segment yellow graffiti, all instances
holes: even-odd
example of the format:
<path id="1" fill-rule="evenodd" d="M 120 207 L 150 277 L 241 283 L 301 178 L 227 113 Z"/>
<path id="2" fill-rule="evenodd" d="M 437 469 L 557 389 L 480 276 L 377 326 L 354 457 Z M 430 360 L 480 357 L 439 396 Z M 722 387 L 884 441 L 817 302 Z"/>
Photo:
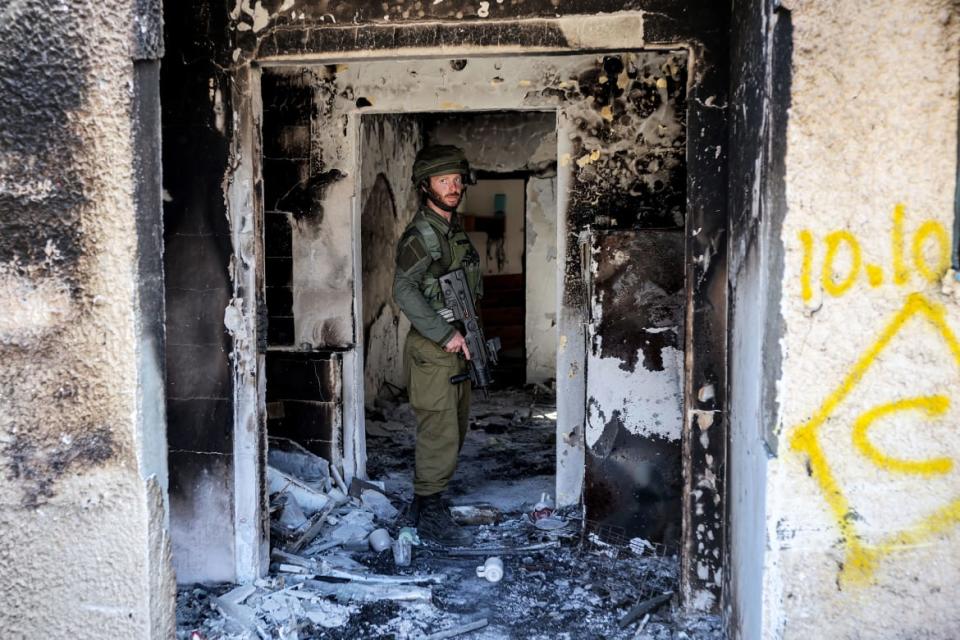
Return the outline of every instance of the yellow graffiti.
<path id="1" fill-rule="evenodd" d="M 869 285 L 874 288 L 875 288 L 883 284 L 883 271 L 881 266 L 873 264 L 869 264 L 865 266 Z"/>
<path id="2" fill-rule="evenodd" d="M 875 544 L 865 543 L 858 534 L 847 497 L 832 471 L 818 437 L 818 432 L 830 416 L 862 380 L 877 358 L 907 322 L 914 317 L 920 317 L 930 323 L 944 340 L 955 363 L 960 367 L 960 342 L 946 321 L 946 311 L 943 306 L 930 301 L 921 294 L 916 293 L 908 296 L 906 304 L 892 319 L 877 339 L 857 361 L 837 388 L 828 396 L 809 421 L 795 427 L 788 439 L 793 450 L 808 457 L 812 473 L 839 528 L 846 546 L 846 558 L 841 570 L 841 576 L 855 583 L 869 581 L 881 557 L 898 549 L 924 541 L 960 523 L 960 499 L 955 500 L 922 519 L 911 527 Z M 894 411 L 912 408 L 902 403 L 923 402 L 923 397 L 882 406 L 866 413 L 857 421 L 861 435 L 868 448 L 873 447 L 865 438 L 871 422 Z M 880 452 L 875 450 L 879 457 L 867 455 L 884 469 L 892 469 L 889 460 L 901 463 L 932 462 L 889 459 Z M 918 407 L 936 416 L 941 400 L 927 400 L 930 405 Z"/>
<path id="3" fill-rule="evenodd" d="M 910 460 L 897 458 L 884 454 L 868 439 L 867 432 L 874 422 L 891 414 L 903 411 L 918 410 L 930 418 L 944 415 L 949 407 L 949 399 L 944 396 L 926 396 L 906 399 L 878 406 L 864 413 L 855 421 L 853 429 L 853 440 L 858 449 L 877 466 L 888 471 L 924 475 L 945 474 L 953 468 L 953 461 L 949 458 L 937 458 L 926 460 Z"/>
<path id="4" fill-rule="evenodd" d="M 892 244 L 893 270 L 894 271 L 893 280 L 895 284 L 900 285 L 906 284 L 909 278 L 909 273 L 903 257 L 905 205 L 898 204 L 894 207 L 892 234 L 891 238 Z"/>
<path id="5" fill-rule="evenodd" d="M 930 282 L 938 282 L 949 266 L 950 258 L 949 239 L 946 231 L 941 224 L 935 221 L 926 221 L 917 231 L 913 238 L 912 249 L 914 264 L 924 279 Z M 938 257 L 937 264 L 931 269 L 927 263 L 923 253 L 923 249 L 927 238 L 932 236 L 937 241 Z"/>
<path id="6" fill-rule="evenodd" d="M 859 244 L 851 233 L 847 231 L 834 231 L 826 236 L 825 240 L 827 247 L 826 255 L 824 259 L 822 278 L 823 287 L 828 293 L 834 296 L 840 296 L 853 286 L 861 267 L 861 252 Z M 842 242 L 848 245 L 851 255 L 851 266 L 846 278 L 839 283 L 834 281 L 834 260 Z"/>
<path id="7" fill-rule="evenodd" d="M 813 258 L 813 235 L 808 231 L 804 230 L 799 234 L 804 250 L 801 271 L 801 293 L 802 299 L 806 302 L 812 298 L 812 290 L 811 277 Z"/>
<path id="8" fill-rule="evenodd" d="M 900 287 L 908 284 L 914 270 L 926 283 L 937 283 L 950 266 L 950 244 L 949 235 L 942 223 L 936 220 L 926 220 L 917 229 L 912 238 L 912 270 L 905 257 L 905 247 L 907 236 L 905 231 L 906 211 L 904 204 L 898 204 L 893 208 L 891 228 L 892 283 Z M 863 264 L 863 252 L 861 243 L 852 232 L 845 230 L 836 230 L 827 234 L 823 240 L 826 247 L 821 270 L 820 285 L 825 292 L 837 298 L 849 292 L 857 282 L 861 272 L 865 273 L 867 282 L 872 289 L 881 286 L 885 280 L 884 267 L 876 263 Z M 802 254 L 800 280 L 802 301 L 809 302 L 813 299 L 813 276 L 816 239 L 811 231 L 806 229 L 799 232 Z M 844 246 L 850 255 L 849 271 L 842 277 L 834 271 L 837 255 Z M 936 251 L 936 258 L 928 261 L 928 245 L 933 245 L 932 249 Z"/>

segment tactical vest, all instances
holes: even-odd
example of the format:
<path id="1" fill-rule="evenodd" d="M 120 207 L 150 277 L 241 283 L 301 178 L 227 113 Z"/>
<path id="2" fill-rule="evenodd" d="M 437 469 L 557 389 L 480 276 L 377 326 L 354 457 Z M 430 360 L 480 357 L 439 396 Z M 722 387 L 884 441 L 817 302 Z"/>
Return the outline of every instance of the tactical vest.
<path id="1" fill-rule="evenodd" d="M 436 230 L 424 216 L 418 213 L 412 223 L 419 233 L 430 256 L 433 261 L 428 268 L 421 281 L 421 292 L 434 310 L 439 310 L 445 306 L 439 281 L 439 277 L 458 268 L 463 268 L 474 299 L 475 304 L 482 295 L 482 279 L 480 271 L 480 258 L 465 232 L 460 228 L 450 236 L 449 243 L 442 242 Z"/>

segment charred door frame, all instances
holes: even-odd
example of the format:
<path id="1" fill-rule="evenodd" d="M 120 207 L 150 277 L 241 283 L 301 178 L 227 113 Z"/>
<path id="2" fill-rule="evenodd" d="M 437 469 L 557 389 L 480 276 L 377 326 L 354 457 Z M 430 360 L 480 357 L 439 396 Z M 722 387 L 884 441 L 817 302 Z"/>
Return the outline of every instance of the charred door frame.
<path id="1" fill-rule="evenodd" d="M 656 3 L 656 13 L 630 12 L 578 16 L 576 33 L 569 31 L 570 18 L 375 24 L 286 27 L 280 36 L 260 40 L 253 61 L 268 65 L 297 65 L 390 58 L 396 56 L 437 58 L 582 53 L 653 49 L 687 49 L 689 53 L 687 168 L 685 392 L 683 445 L 685 486 L 681 569 L 682 597 L 688 609 L 715 610 L 719 608 L 726 526 L 724 520 L 726 439 L 727 257 L 727 70 L 726 12 L 692 2 L 690 8 L 680 3 Z M 240 161 L 226 186 L 228 214 L 236 231 L 234 248 L 242 264 L 233 274 L 245 344 L 235 339 L 234 360 L 237 402 L 235 417 L 239 479 L 241 459 L 248 479 L 251 469 L 260 482 L 257 492 L 237 484 L 238 575 L 241 579 L 263 571 L 266 541 L 264 479 L 265 428 L 262 403 L 262 364 L 256 355 L 257 317 L 262 279 L 257 277 L 257 256 L 262 256 L 262 207 L 259 126 L 258 68 L 248 64 L 234 69 L 233 107 L 250 125 L 246 140 L 235 141 Z M 558 210 L 563 212 L 565 194 L 558 189 Z M 627 38 L 625 23 L 635 29 Z"/>
<path id="2" fill-rule="evenodd" d="M 258 313 L 265 312 L 264 201 L 262 172 L 263 150 L 261 135 L 263 114 L 259 68 L 255 65 L 245 65 L 233 73 L 232 80 L 232 104 L 237 105 L 236 135 L 231 138 L 230 156 L 238 160 L 228 173 L 223 186 L 234 254 L 230 266 L 233 289 L 231 303 L 224 312 L 224 325 L 234 338 L 231 359 L 233 373 L 234 536 L 237 582 L 249 582 L 263 575 L 269 567 L 269 510 L 266 479 L 267 432 L 265 399 L 266 365 L 266 328 Z"/>

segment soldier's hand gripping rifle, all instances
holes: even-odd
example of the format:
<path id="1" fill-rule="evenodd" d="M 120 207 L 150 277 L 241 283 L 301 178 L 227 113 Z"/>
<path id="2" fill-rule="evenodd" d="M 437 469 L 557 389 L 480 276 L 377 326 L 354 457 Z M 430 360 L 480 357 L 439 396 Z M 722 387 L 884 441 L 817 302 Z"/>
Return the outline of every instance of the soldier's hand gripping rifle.
<path id="1" fill-rule="evenodd" d="M 464 270 L 456 269 L 439 278 L 446 307 L 452 312 L 454 320 L 461 322 L 465 330 L 464 338 L 471 357 L 468 363 L 468 373 L 451 377 L 450 382 L 454 384 L 460 384 L 468 379 L 488 398 L 487 387 L 493 383 L 492 367 L 496 362 L 501 343 L 499 338 L 485 340 Z"/>

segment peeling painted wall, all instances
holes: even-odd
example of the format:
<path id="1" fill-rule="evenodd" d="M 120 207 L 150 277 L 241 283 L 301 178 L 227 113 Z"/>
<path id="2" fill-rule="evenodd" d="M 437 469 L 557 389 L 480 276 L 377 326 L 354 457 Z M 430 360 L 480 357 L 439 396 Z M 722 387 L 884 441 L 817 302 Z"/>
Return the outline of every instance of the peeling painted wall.
<path id="1" fill-rule="evenodd" d="M 960 20 L 956 3 L 903 0 L 852 4 L 811 1 L 786 2 L 793 24 L 792 77 L 785 163 L 786 210 L 780 240 L 786 249 L 779 310 L 783 317 L 782 374 L 777 385 L 779 412 L 764 419 L 773 422 L 780 445 L 767 470 L 763 619 L 764 637 L 948 638 L 956 635 L 960 578 L 960 502 L 960 444 L 958 392 L 960 388 L 960 308 L 952 273 L 941 286 L 940 278 L 948 268 L 956 173 Z"/>
<path id="2" fill-rule="evenodd" d="M 166 482 L 163 393 L 163 331 L 156 318 L 163 314 L 158 165 L 159 134 L 157 64 L 162 53 L 158 4 L 146 2 L 97 7 L 84 3 L 18 2 L 5 7 L 0 28 L 0 184 L 0 358 L 0 504 L 0 626 L 5 637 L 170 637 L 173 633 L 173 579 L 164 495 Z"/>
<path id="3" fill-rule="evenodd" d="M 553 112 L 525 112 L 520 118 L 517 113 L 431 114 L 424 119 L 425 134 L 429 143 L 454 145 L 464 149 L 474 170 L 495 173 L 529 172 L 534 173 L 549 172 L 554 169 L 556 161 L 556 117 Z M 503 82 L 503 77 L 494 76 L 487 81 L 495 85 Z M 505 62 L 499 62 L 501 69 Z"/>
<path id="4" fill-rule="evenodd" d="M 526 345 L 526 383 L 544 382 L 557 377 L 557 346 L 558 342 L 557 311 L 558 268 L 557 259 L 557 184 L 555 176 L 547 177 L 533 176 L 527 181 L 526 200 L 525 266 L 526 280 L 525 337 Z"/>
<path id="5" fill-rule="evenodd" d="M 337 86 L 331 82 L 336 76 L 336 67 L 311 68 L 305 75 L 314 77 L 311 83 L 314 89 L 314 117 L 311 123 L 310 167 L 307 189 L 311 203 L 294 228 L 292 241 L 295 344 L 301 347 L 326 348 L 345 348 L 355 344 L 360 338 L 354 317 L 353 300 L 354 275 L 353 270 L 354 244 L 351 217 L 352 182 L 356 166 L 357 140 L 346 137 L 346 115 L 337 112 L 338 101 L 348 97 L 336 95 Z"/>
<path id="6" fill-rule="evenodd" d="M 380 393 L 389 394 L 388 382 L 395 389 L 407 386 L 403 375 L 402 351 L 410 323 L 393 300 L 392 293 L 396 247 L 401 234 L 419 206 L 419 201 L 411 179 L 414 159 L 423 142 L 422 126 L 414 116 L 372 115 L 362 119 L 361 181 L 362 203 L 360 227 L 362 270 L 365 402 L 370 405 Z"/>
<path id="7" fill-rule="evenodd" d="M 635 435 L 661 437 L 679 442 L 682 425 L 683 295 L 683 255 L 682 238 L 677 231 L 648 231 L 635 234 L 605 234 L 597 239 L 592 262 L 595 276 L 591 284 L 594 293 L 591 325 L 592 347 L 587 367 L 600 373 L 589 387 L 590 420 L 587 433 L 587 444 L 592 447 L 600 437 L 599 428 L 612 418 L 610 407 L 620 412 L 620 418 Z"/>

